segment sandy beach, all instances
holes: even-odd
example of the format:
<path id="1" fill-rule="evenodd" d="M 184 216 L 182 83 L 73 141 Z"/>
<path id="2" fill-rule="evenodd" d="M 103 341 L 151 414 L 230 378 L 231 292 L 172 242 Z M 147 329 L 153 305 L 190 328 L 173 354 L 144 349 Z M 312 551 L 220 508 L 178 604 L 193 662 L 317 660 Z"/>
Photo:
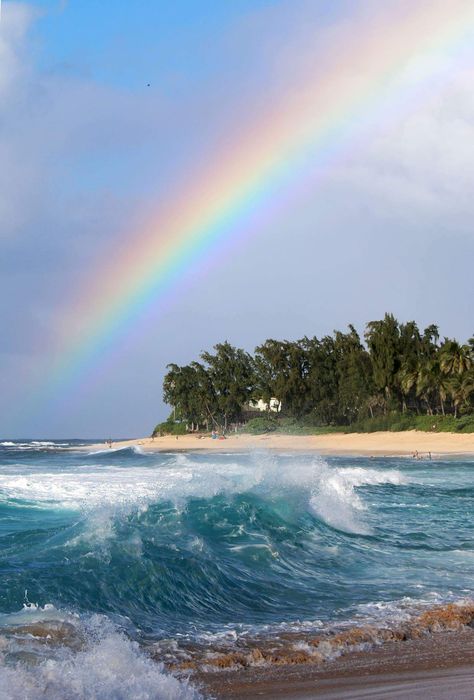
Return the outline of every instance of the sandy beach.
<path id="1" fill-rule="evenodd" d="M 225 440 L 213 439 L 209 436 L 192 435 L 180 436 L 167 436 L 154 438 L 141 438 L 113 442 L 113 449 L 136 446 L 145 451 L 165 451 L 210 450 L 230 452 L 235 451 L 262 450 L 295 451 L 313 452 L 328 455 L 393 456 L 411 456 L 417 451 L 421 457 L 427 458 L 431 451 L 432 456 L 459 455 L 474 454 L 474 434 L 434 433 L 416 431 L 405 432 L 343 433 L 336 433 L 324 435 L 298 435 L 270 434 L 260 435 L 238 434 L 228 436 Z M 103 449 L 108 447 L 103 443 L 99 443 L 92 448 Z"/>
<path id="2" fill-rule="evenodd" d="M 467 628 L 461 631 L 436 633 L 423 638 L 402 642 L 391 642 L 367 651 L 353 652 L 323 665 L 287 665 L 243 671 L 225 671 L 202 674 L 200 680 L 205 691 L 218 700 L 230 699 L 249 700 L 255 698 L 294 700 L 309 700 L 313 698 L 328 700 L 404 700 L 409 697 L 418 700 L 471 700 L 474 696 L 474 630 Z"/>

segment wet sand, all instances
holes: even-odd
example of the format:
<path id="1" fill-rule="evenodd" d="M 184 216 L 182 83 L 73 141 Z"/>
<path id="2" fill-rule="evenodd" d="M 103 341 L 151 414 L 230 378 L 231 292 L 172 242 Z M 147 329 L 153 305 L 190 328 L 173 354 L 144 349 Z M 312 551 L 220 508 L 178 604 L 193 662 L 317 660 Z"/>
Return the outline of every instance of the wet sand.
<path id="1" fill-rule="evenodd" d="M 233 452 L 255 450 L 267 450 L 309 452 L 326 455 L 395 456 L 411 456 L 417 451 L 422 458 L 428 458 L 430 451 L 434 459 L 438 456 L 474 455 L 474 433 L 461 434 L 453 433 L 433 433 L 417 431 L 400 432 L 352 433 L 336 433 L 324 435 L 297 435 L 269 434 L 256 436 L 245 434 L 231 435 L 223 440 L 214 440 L 209 436 L 185 435 L 178 438 L 171 436 L 153 438 L 141 438 L 130 440 L 113 442 L 113 449 L 136 445 L 145 452 L 163 451 L 167 452 L 203 450 Z M 101 443 L 85 449 L 107 449 L 107 445 Z"/>
<path id="2" fill-rule="evenodd" d="M 307 700 L 311 698 L 338 700 L 361 699 L 405 700 L 409 698 L 428 700 L 472 700 L 474 696 L 474 629 L 469 627 L 455 632 L 441 632 L 419 639 L 386 643 L 368 652 L 353 652 L 322 665 L 292 665 L 201 673 L 199 679 L 205 693 L 219 700 L 234 698 L 239 699 L 272 698 L 284 700 Z"/>

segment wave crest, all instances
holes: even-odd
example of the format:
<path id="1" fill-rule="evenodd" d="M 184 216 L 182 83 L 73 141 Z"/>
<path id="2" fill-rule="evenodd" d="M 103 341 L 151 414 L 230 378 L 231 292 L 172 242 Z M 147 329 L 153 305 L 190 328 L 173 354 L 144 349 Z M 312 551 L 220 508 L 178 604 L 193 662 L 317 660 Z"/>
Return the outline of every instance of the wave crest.
<path id="1" fill-rule="evenodd" d="M 363 521 L 361 514 L 366 508 L 360 496 L 356 491 L 356 487 L 388 484 L 399 485 L 407 483 L 406 477 L 397 470 L 379 470 L 356 467 L 330 469 L 323 463 L 319 465 L 318 482 L 309 503 L 315 514 L 332 527 L 346 532 L 363 535 L 373 534 L 371 528 Z"/>

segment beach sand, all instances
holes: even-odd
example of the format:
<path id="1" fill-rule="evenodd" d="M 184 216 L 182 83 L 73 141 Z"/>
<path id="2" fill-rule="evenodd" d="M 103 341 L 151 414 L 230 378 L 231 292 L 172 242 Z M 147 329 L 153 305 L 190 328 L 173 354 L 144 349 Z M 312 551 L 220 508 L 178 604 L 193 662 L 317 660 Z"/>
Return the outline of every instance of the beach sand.
<path id="1" fill-rule="evenodd" d="M 400 623 L 386 627 L 360 626 L 316 634 L 284 633 L 276 637 L 245 638 L 232 650 L 202 649 L 190 660 L 184 660 L 174 670 L 194 670 L 193 678 L 203 688 L 205 697 L 224 699 L 280 698 L 286 700 L 300 700 L 310 698 L 344 699 L 355 698 L 408 698 L 465 699 L 474 697 L 474 602 L 467 600 L 459 603 L 434 606 Z"/>
<path id="2" fill-rule="evenodd" d="M 461 631 L 436 633 L 420 639 L 387 643 L 370 651 L 354 652 L 319 666 L 303 665 L 290 665 L 266 668 L 206 673 L 200 675 L 199 680 L 205 692 L 218 700 L 231 699 L 248 700 L 257 698 L 281 700 L 308 700 L 312 698 L 328 700 L 370 699 L 399 700 L 413 699 L 418 700 L 472 700 L 474 696 L 474 629 L 467 628 Z"/>
<path id="3" fill-rule="evenodd" d="M 209 436 L 188 435 L 176 437 L 170 436 L 152 438 L 141 438 L 130 440 L 113 442 L 113 449 L 136 445 L 145 451 L 188 451 L 203 450 L 233 452 L 255 450 L 276 450 L 288 452 L 296 451 L 313 452 L 324 455 L 399 456 L 411 456 L 417 450 L 420 456 L 427 457 L 430 451 L 433 456 L 474 454 L 474 434 L 438 433 L 415 431 L 399 432 L 351 433 L 336 433 L 324 435 L 290 435 L 278 434 L 252 435 L 244 434 L 230 435 L 224 440 L 214 440 Z M 91 447 L 104 450 L 104 442 Z"/>

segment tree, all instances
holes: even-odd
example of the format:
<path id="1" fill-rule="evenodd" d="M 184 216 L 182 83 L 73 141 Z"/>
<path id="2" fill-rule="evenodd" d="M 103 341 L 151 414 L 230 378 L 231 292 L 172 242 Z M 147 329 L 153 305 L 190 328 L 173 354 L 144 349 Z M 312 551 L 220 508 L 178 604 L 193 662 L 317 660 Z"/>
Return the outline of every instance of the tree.
<path id="1" fill-rule="evenodd" d="M 195 364 L 187 365 L 181 367 L 175 364 L 171 364 L 167 366 L 168 371 L 164 378 L 163 387 L 163 397 L 164 401 L 173 407 L 173 414 L 174 420 L 183 421 L 192 426 L 197 425 L 205 419 L 203 408 L 200 378 Z"/>
<path id="2" fill-rule="evenodd" d="M 308 368 L 308 359 L 304 349 L 299 342 L 279 341 L 270 339 L 256 349 L 255 353 L 256 385 L 258 397 L 263 399 L 267 403 L 275 396 L 281 403 L 283 414 L 294 417 L 301 417 L 307 411 L 308 386 L 307 382 Z"/>
<path id="3" fill-rule="evenodd" d="M 350 424 L 357 420 L 393 410 L 414 411 L 431 415 L 451 413 L 455 415 L 474 412 L 474 336 L 464 345 L 453 339 L 445 338 L 440 346 L 438 326 L 431 324 L 421 334 L 415 321 L 399 323 L 392 314 L 386 314 L 384 319 L 367 323 L 365 335 L 366 347 L 355 329 L 351 324 L 346 333 L 337 331 L 320 339 L 306 337 L 296 341 L 269 339 L 256 348 L 254 356 L 225 342 L 215 346 L 212 352 L 202 352 L 201 361 L 182 366 L 170 364 L 163 383 L 164 400 L 173 407 L 173 417 L 194 428 L 202 423 L 225 429 L 231 421 L 240 421 L 250 399 L 262 399 L 268 404 L 274 396 L 280 401 L 284 415 L 299 419 L 303 418 L 317 424 Z"/>
<path id="4" fill-rule="evenodd" d="M 401 367 L 400 344 L 400 328 L 398 322 L 392 314 L 385 314 L 384 320 L 368 322 L 365 336 L 370 354 L 372 364 L 373 378 L 376 389 L 384 394 L 389 403 L 397 390 L 397 375 Z"/>
<path id="5" fill-rule="evenodd" d="M 469 383 L 462 379 L 473 366 L 472 351 L 469 345 L 462 345 L 455 340 L 445 338 L 439 352 L 439 364 L 441 372 L 448 379 L 455 417 L 457 417 L 459 411 L 468 397 L 467 390 Z"/>
<path id="6" fill-rule="evenodd" d="M 335 332 L 334 350 L 336 365 L 336 372 L 338 387 L 338 411 L 341 422 L 348 422 L 349 424 L 359 417 L 364 408 L 373 390 L 370 356 L 362 344 L 359 336 L 354 327 L 350 324 L 348 333 Z"/>
<path id="7" fill-rule="evenodd" d="M 253 359 L 248 353 L 241 349 L 232 347 L 227 341 L 214 346 L 215 355 L 209 352 L 203 352 L 200 357 L 207 365 L 206 371 L 211 384 L 218 415 L 218 421 L 225 431 L 229 422 L 241 420 L 243 408 L 254 394 L 255 382 L 255 372 Z"/>
<path id="8" fill-rule="evenodd" d="M 461 345 L 456 340 L 446 339 L 440 349 L 440 368 L 443 373 L 451 376 L 460 375 L 469 370 L 473 363 L 471 348 L 467 345 Z"/>
<path id="9" fill-rule="evenodd" d="M 335 347 L 335 342 L 333 336 L 325 336 L 320 340 L 315 337 L 310 339 L 306 337 L 300 341 L 306 353 L 308 366 L 307 377 L 308 392 L 307 399 L 307 412 L 311 412 L 313 419 L 322 424 L 332 424 L 338 422 L 339 410 L 338 381 Z"/>

